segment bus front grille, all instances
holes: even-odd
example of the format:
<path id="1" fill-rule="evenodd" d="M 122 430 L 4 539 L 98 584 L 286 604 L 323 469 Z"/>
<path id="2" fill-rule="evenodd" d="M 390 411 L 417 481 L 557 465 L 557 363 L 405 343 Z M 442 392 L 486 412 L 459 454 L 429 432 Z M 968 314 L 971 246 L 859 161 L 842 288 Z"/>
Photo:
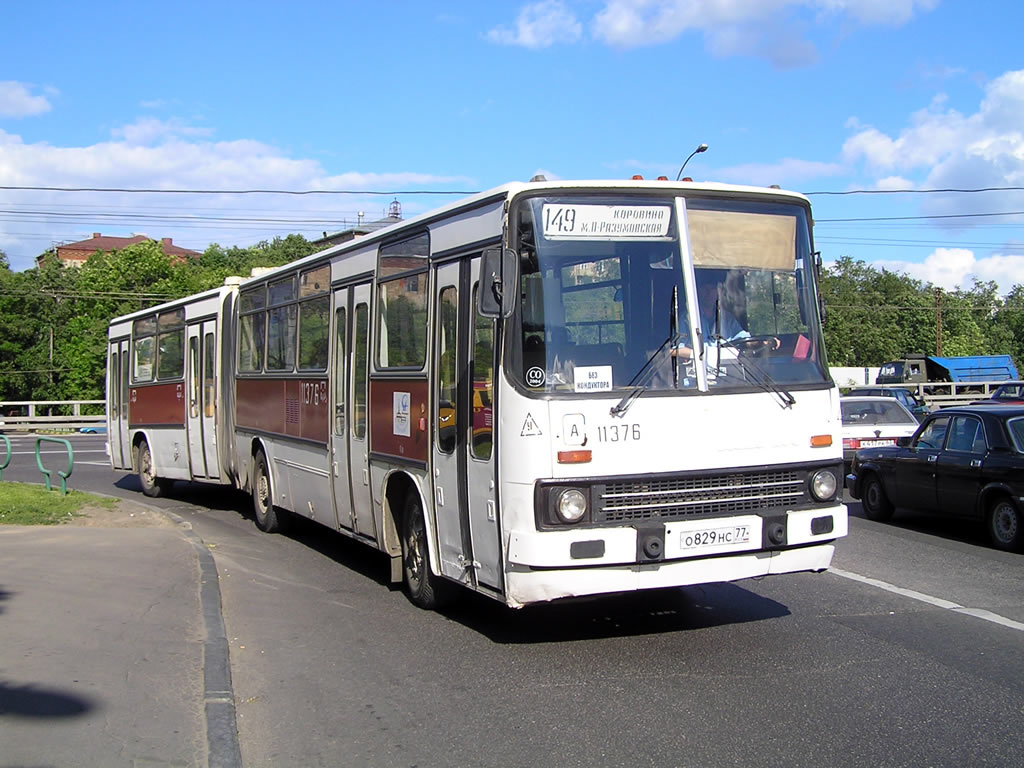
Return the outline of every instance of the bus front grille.
<path id="1" fill-rule="evenodd" d="M 617 482 L 595 487 L 598 502 L 594 511 L 594 523 L 622 523 L 655 519 L 665 521 L 731 515 L 792 507 L 806 501 L 804 472 L 788 471 L 770 471 L 708 476 L 690 476 L 639 482 Z"/>

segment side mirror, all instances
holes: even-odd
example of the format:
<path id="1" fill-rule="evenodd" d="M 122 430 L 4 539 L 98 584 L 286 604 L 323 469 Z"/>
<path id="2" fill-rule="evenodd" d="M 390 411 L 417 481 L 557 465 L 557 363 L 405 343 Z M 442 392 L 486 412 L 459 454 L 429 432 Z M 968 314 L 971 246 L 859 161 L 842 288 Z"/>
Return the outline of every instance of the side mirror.
<path id="1" fill-rule="evenodd" d="M 478 311 L 481 316 L 495 318 L 507 318 L 513 310 L 518 293 L 519 276 L 518 271 L 518 256 L 515 251 L 506 248 L 492 247 L 484 250 L 481 264 L 480 283 L 478 293 Z"/>

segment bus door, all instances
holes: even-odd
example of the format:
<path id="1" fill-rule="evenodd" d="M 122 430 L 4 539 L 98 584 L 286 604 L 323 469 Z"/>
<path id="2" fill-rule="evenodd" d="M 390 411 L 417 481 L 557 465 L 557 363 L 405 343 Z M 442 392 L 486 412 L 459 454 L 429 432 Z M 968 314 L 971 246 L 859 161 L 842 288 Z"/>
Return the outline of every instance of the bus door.
<path id="1" fill-rule="evenodd" d="M 472 569 L 467 567 L 472 560 L 472 545 L 469 532 L 468 505 L 464 488 L 465 454 L 465 437 L 459 423 L 459 416 L 465 418 L 466 405 L 459 400 L 468 397 L 464 387 L 459 387 L 460 374 L 464 369 L 460 362 L 465 356 L 466 333 L 460 296 L 465 291 L 461 274 L 462 262 L 437 267 L 435 277 L 435 304 L 434 315 L 437 319 L 433 340 L 434 372 L 432 379 L 433 425 L 432 468 L 434 520 L 441 572 L 445 575 L 468 583 L 472 582 Z"/>
<path id="2" fill-rule="evenodd" d="M 433 397 L 434 445 L 432 449 L 435 517 L 442 572 L 460 580 L 501 591 L 500 541 L 496 516 L 495 465 L 493 451 L 494 321 L 477 317 L 475 305 L 475 285 L 479 270 L 479 259 L 438 267 L 435 282 L 435 311 Z"/>
<path id="3" fill-rule="evenodd" d="M 217 360 L 216 355 L 216 320 L 208 320 L 189 325 L 187 329 L 187 349 L 186 378 L 188 390 L 187 427 L 191 476 L 216 478 L 220 476 L 216 427 L 216 392 L 217 388 L 216 371 Z"/>
<path id="4" fill-rule="evenodd" d="M 467 350 L 472 396 L 468 404 L 471 417 L 471 436 L 467 468 L 467 480 L 473 548 L 478 582 L 499 591 L 503 590 L 499 525 L 497 518 L 497 477 L 494 447 L 497 421 L 494 410 L 494 395 L 496 387 L 495 344 L 495 321 L 477 314 L 477 294 L 480 277 L 481 258 L 477 257 L 471 261 L 470 282 L 473 287 L 468 298 L 468 315 L 472 318 L 470 343 Z"/>
<path id="5" fill-rule="evenodd" d="M 351 358 L 349 353 L 351 342 L 350 324 L 351 318 L 349 295 L 350 289 L 346 287 L 334 292 L 334 341 L 331 379 L 332 385 L 331 469 L 334 504 L 338 526 L 355 531 L 355 521 L 353 515 L 349 452 L 349 426 L 351 418 L 349 382 L 350 378 Z"/>
<path id="6" fill-rule="evenodd" d="M 353 286 L 350 307 L 349 379 L 348 446 L 348 466 L 352 499 L 352 515 L 355 532 L 373 539 L 377 539 L 370 488 L 368 424 L 368 370 L 370 339 L 370 302 L 371 288 L 369 283 Z"/>
<path id="7" fill-rule="evenodd" d="M 128 378 L 130 369 L 129 348 L 129 341 L 126 339 L 112 342 L 109 349 L 110 357 L 108 368 L 108 437 L 112 464 L 115 469 L 131 468 L 128 414 Z"/>

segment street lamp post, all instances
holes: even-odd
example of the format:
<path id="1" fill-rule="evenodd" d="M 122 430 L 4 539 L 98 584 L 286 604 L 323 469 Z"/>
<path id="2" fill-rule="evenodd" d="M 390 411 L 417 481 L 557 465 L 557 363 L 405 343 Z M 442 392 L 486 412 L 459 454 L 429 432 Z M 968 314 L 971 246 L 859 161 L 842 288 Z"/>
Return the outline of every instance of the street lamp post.
<path id="1" fill-rule="evenodd" d="M 688 156 L 682 165 L 676 179 L 678 182 L 681 178 L 686 165 L 694 155 L 705 152 L 708 148 L 708 144 L 702 143 Z"/>

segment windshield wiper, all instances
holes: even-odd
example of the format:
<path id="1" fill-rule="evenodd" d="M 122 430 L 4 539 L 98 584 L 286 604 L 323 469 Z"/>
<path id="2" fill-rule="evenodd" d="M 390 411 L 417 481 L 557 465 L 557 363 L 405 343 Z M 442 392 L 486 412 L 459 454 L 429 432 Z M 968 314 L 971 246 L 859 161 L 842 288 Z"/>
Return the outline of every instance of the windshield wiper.
<path id="1" fill-rule="evenodd" d="M 645 384 L 637 384 L 651 368 L 651 364 L 659 357 L 666 347 L 672 348 L 678 343 L 680 335 L 676 333 L 666 338 L 659 347 L 648 359 L 632 378 L 627 386 L 634 387 L 609 411 L 612 416 L 623 416 L 631 405 L 646 389 Z"/>
<path id="2" fill-rule="evenodd" d="M 672 349 L 677 345 L 680 337 L 678 330 L 678 285 L 674 285 L 672 291 L 669 323 L 670 335 L 648 359 L 631 380 L 628 386 L 633 386 L 644 374 L 649 368 L 654 360 L 658 358 L 663 350 L 668 344 Z M 647 388 L 643 385 L 636 386 L 609 411 L 612 416 L 623 416 L 632 404 Z M 673 388 L 678 389 L 678 359 L 673 355 L 671 359 L 672 366 Z"/>
<path id="3" fill-rule="evenodd" d="M 782 408 L 791 408 L 796 402 L 795 397 L 787 390 L 780 385 L 760 366 L 751 358 L 743 355 L 738 341 L 742 343 L 743 339 L 733 340 L 728 340 L 718 337 L 715 342 L 719 349 L 723 346 L 732 347 L 738 351 L 736 361 L 747 378 L 764 391 L 774 394 L 778 399 Z"/>

